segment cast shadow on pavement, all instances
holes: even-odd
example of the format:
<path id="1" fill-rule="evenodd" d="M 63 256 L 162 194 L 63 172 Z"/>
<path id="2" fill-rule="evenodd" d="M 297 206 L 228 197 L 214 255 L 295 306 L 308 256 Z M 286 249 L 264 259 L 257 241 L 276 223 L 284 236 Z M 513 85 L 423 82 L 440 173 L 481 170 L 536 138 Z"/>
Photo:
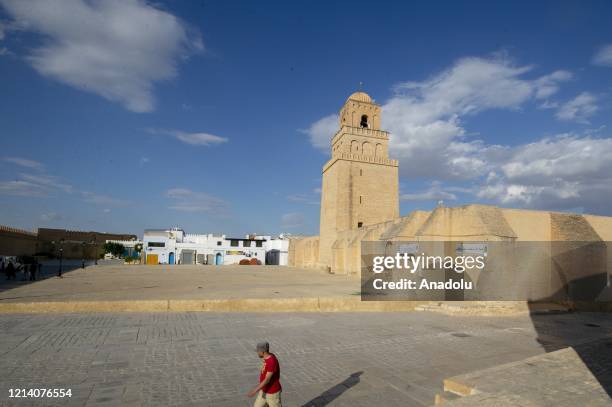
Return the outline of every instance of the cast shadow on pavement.
<path id="1" fill-rule="evenodd" d="M 363 375 L 363 371 L 359 371 L 351 374 L 347 379 L 327 390 L 318 396 L 309 401 L 302 405 L 302 407 L 321 407 L 326 406 L 346 391 L 360 382 L 359 376 Z"/>
<path id="2" fill-rule="evenodd" d="M 599 383 L 602 389 L 612 398 L 612 352 L 611 317 L 612 305 L 609 301 L 596 301 L 595 298 L 600 295 L 601 289 L 611 290 L 607 285 L 608 276 L 604 273 L 567 281 L 563 288 L 551 298 L 562 296 L 571 299 L 568 303 L 572 305 L 568 314 L 568 320 L 553 319 L 541 314 L 535 307 L 537 303 L 529 303 L 531 321 L 538 336 L 537 341 L 548 353 L 572 346 L 584 364 Z M 573 323 L 569 326 L 570 318 Z M 551 299 L 544 299 L 545 303 Z M 578 332 L 575 327 L 581 328 Z"/>

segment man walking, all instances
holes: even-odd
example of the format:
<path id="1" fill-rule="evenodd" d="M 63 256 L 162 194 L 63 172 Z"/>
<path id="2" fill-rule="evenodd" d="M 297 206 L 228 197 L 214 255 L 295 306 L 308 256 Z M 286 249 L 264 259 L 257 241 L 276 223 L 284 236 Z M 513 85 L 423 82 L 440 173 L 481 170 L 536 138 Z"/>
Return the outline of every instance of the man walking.
<path id="1" fill-rule="evenodd" d="M 282 407 L 281 400 L 281 394 L 282 388 L 280 382 L 280 368 L 278 360 L 275 355 L 269 352 L 269 346 L 268 342 L 261 342 L 257 344 L 256 350 L 263 363 L 260 373 L 259 384 L 247 394 L 249 398 L 258 394 L 253 407 Z"/>

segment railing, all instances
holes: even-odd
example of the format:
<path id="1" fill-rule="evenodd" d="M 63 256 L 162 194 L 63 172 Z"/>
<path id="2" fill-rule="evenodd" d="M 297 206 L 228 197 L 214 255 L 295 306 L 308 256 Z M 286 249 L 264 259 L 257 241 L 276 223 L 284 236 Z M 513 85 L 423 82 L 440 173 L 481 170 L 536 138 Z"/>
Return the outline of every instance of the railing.
<path id="1" fill-rule="evenodd" d="M 325 164 L 323 168 L 324 173 L 335 161 L 340 160 L 344 160 L 360 162 L 372 163 L 390 166 L 398 166 L 398 161 L 393 159 L 369 156 L 347 153 L 335 153 L 329 161 Z"/>
<path id="2" fill-rule="evenodd" d="M 382 139 L 388 139 L 388 132 L 382 130 L 378 130 L 367 128 L 347 126 L 346 125 L 341 127 L 332 139 L 332 146 L 335 142 L 336 138 L 338 138 L 344 134 L 350 134 L 355 135 L 372 137 Z"/>

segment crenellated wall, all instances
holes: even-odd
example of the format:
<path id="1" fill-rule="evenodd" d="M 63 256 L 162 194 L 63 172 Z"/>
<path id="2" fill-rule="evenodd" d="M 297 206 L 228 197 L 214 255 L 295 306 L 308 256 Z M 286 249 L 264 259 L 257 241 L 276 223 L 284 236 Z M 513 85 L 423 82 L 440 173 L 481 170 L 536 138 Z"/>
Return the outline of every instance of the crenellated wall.
<path id="1" fill-rule="evenodd" d="M 37 249 L 37 237 L 36 233 L 0 225 L 0 256 L 13 256 L 32 255 L 36 253 Z"/>

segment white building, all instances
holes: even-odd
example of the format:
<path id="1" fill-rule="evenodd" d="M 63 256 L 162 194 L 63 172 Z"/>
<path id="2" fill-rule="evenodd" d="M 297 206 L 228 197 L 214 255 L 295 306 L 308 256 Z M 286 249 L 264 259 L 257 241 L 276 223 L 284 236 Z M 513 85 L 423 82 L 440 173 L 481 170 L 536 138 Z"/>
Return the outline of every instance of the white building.
<path id="1" fill-rule="evenodd" d="M 268 236 L 247 236 L 243 238 L 229 238 L 224 235 L 205 234 L 186 234 L 181 228 L 173 228 L 169 230 L 156 230 L 150 229 L 144 231 L 144 249 L 147 264 L 198 264 L 221 265 L 237 264 L 244 259 L 256 259 L 262 264 L 266 264 L 266 259 L 276 261 L 268 264 L 286 265 L 288 254 L 288 241 L 282 238 L 272 239 Z M 272 253 L 267 256 L 268 252 Z"/>
<path id="2" fill-rule="evenodd" d="M 135 249 L 138 244 L 141 248 L 145 246 L 143 246 L 143 242 L 139 240 L 106 240 L 106 243 L 117 243 L 123 245 L 125 249 L 122 257 L 139 257 L 139 252 Z M 105 259 L 107 256 L 105 254 Z M 111 255 L 107 257 L 112 257 Z"/>
<path id="3" fill-rule="evenodd" d="M 277 238 L 267 238 L 264 244 L 266 248 L 266 264 L 277 265 L 288 265 L 289 239 L 285 238 L 282 234 Z"/>

